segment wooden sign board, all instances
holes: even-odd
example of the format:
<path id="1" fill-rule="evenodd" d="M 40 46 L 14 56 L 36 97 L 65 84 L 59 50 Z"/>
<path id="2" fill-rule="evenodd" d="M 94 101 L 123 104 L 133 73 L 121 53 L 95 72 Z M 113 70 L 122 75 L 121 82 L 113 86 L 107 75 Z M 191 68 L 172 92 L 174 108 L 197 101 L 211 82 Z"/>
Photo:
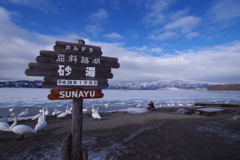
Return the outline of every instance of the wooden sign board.
<path id="1" fill-rule="evenodd" d="M 53 49 L 55 50 L 53 51 L 62 51 L 70 53 L 87 53 L 95 55 L 97 55 L 101 56 L 102 54 L 101 47 L 97 46 L 81 44 L 73 43 L 69 42 L 57 41 L 54 43 L 56 44 Z"/>
<path id="2" fill-rule="evenodd" d="M 30 69 L 30 68 L 25 70 L 25 74 L 28 76 L 36 76 L 55 77 L 59 77 L 67 79 L 76 79 L 89 78 L 93 80 L 102 79 L 111 79 L 113 78 L 113 74 L 108 72 L 95 72 L 92 74 L 88 74 L 88 72 L 82 71 L 71 71 L 71 75 L 70 72 L 68 72 L 64 71 L 63 74 L 59 75 L 59 72 L 57 70 L 41 69 Z M 94 76 L 91 75 L 95 74 L 94 75 Z"/>
<path id="3" fill-rule="evenodd" d="M 120 64 L 118 62 L 118 58 L 112 57 L 97 56 L 86 54 L 69 53 L 63 52 L 49 51 L 45 50 L 41 50 L 40 52 L 40 56 L 38 56 L 37 55 L 36 60 L 38 63 L 42 63 L 61 64 L 75 65 L 77 66 L 82 65 L 80 66 L 85 66 L 104 67 L 115 68 L 119 68 Z"/>
<path id="4" fill-rule="evenodd" d="M 48 95 L 48 99 L 51 100 L 62 100 L 79 99 L 89 99 L 102 98 L 104 95 L 101 89 L 52 89 L 51 92 L 52 93 Z"/>
<path id="5" fill-rule="evenodd" d="M 87 78 L 79 80 L 80 79 L 63 79 L 55 77 L 45 77 L 43 82 L 42 85 L 45 88 L 78 88 L 89 89 L 104 88 L 108 88 L 109 84 L 107 79 L 101 79 L 95 80 L 87 79 Z"/>
<path id="6" fill-rule="evenodd" d="M 113 75 L 111 72 L 111 68 L 119 68 L 118 58 L 112 57 L 107 57 L 101 56 L 102 54 L 101 47 L 97 46 L 89 45 L 85 45 L 85 42 L 82 40 L 75 40 L 76 43 L 57 41 L 55 42 L 54 51 L 42 50 L 40 51 L 40 55 L 36 59 L 37 63 L 29 63 L 29 68 L 24 71 L 27 76 L 41 76 L 45 77 L 41 87 L 46 88 L 64 88 L 62 89 L 71 88 L 94 89 L 99 89 L 108 88 L 109 86 L 107 79 L 112 79 Z"/>
<path id="7" fill-rule="evenodd" d="M 66 68 L 72 71 L 74 70 L 75 71 L 84 71 L 88 68 L 85 66 L 79 66 L 73 65 L 69 65 L 61 64 L 63 65 L 58 64 L 42 63 L 30 63 L 28 64 L 29 68 L 34 69 L 40 69 L 57 70 L 62 69 L 66 70 Z M 91 68 L 95 70 L 93 71 L 100 72 L 111 72 L 111 68 L 107 67 L 93 67 Z"/>

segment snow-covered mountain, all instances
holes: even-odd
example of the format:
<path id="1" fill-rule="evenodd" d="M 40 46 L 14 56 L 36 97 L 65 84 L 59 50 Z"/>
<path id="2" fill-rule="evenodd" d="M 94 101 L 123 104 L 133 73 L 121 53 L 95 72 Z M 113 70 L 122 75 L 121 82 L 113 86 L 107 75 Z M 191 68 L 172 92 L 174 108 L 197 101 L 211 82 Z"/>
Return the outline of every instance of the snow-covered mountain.
<path id="1" fill-rule="evenodd" d="M 182 89 L 191 90 L 203 90 L 207 88 L 212 85 L 217 84 L 215 83 L 211 83 L 194 81 L 186 80 L 157 80 L 159 81 L 149 82 L 137 83 L 133 83 L 117 84 L 111 85 L 106 89 L 110 89 L 135 90 L 178 90 Z M 42 88 L 42 81 L 38 80 L 32 81 L 24 80 L 21 80 L 17 81 L 0 81 L 0 88 Z"/>
<path id="2" fill-rule="evenodd" d="M 207 88 L 212 85 L 217 84 L 215 83 L 211 83 L 195 81 L 187 80 L 160 80 L 152 82 L 136 83 L 130 83 L 120 84 L 110 85 L 108 89 L 117 89 L 136 90 L 178 90 L 182 89 L 193 90 L 203 90 Z"/>

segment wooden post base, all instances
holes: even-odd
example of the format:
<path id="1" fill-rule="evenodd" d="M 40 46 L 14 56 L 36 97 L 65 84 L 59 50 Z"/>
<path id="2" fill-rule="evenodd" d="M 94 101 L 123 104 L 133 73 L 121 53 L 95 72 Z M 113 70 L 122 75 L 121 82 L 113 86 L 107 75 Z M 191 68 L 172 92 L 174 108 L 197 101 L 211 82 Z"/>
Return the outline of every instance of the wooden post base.
<path id="1" fill-rule="evenodd" d="M 72 147 L 72 133 L 69 133 L 65 139 L 63 141 L 61 145 L 61 160 L 71 160 L 72 149 L 71 145 Z M 84 149 L 82 147 L 82 160 L 88 160 L 88 152 Z"/>

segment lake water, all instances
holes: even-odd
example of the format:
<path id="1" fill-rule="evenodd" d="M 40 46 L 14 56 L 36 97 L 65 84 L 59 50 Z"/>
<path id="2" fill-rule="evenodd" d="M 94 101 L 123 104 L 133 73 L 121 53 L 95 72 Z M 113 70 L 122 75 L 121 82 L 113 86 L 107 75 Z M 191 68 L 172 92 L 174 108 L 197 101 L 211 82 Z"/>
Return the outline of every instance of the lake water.
<path id="1" fill-rule="evenodd" d="M 100 107 L 100 113 L 103 112 L 126 111 L 132 114 L 141 114 L 147 111 L 146 107 L 149 101 L 153 101 L 156 107 L 162 106 L 163 107 L 169 107 L 169 103 L 170 104 L 174 103 L 174 106 L 181 108 L 177 103 L 187 106 L 187 103 L 203 102 L 217 102 L 222 103 L 228 101 L 231 103 L 240 103 L 240 92 L 227 92 L 205 91 L 178 91 L 156 90 L 103 90 L 104 97 L 100 99 L 84 99 L 83 103 L 83 107 L 91 107 L 94 103 L 95 107 Z M 13 106 L 15 107 L 15 111 L 17 114 L 24 110 L 28 108 L 30 112 L 27 118 L 23 118 L 19 117 L 18 120 L 25 119 L 31 119 L 31 117 L 37 114 L 42 107 L 47 106 L 51 112 L 53 110 L 50 108 L 56 107 L 64 111 L 67 105 L 71 105 L 73 100 L 48 100 L 47 97 L 50 93 L 50 89 L 39 89 L 17 88 L 0 88 L 0 114 L 3 118 L 8 121 L 12 121 L 14 118 L 6 118 L 10 113 L 9 108 Z M 123 146 L 126 144 L 114 143 L 111 145 L 101 149 L 101 151 L 94 149 L 89 149 L 89 159 L 93 160 L 100 159 L 107 156 L 111 152 L 116 148 L 120 148 L 117 146 Z M 39 153 L 46 156 L 46 157 L 50 156 L 52 157 L 48 159 L 60 159 L 55 155 L 59 156 L 60 146 L 59 144 L 53 144 L 56 149 L 49 149 L 46 155 L 45 149 Z M 83 140 L 83 144 L 89 146 L 95 146 L 95 143 L 99 143 L 94 138 L 90 139 L 87 137 Z M 20 154 L 21 158 L 25 153 L 25 156 L 29 156 L 34 157 L 29 151 L 24 152 Z M 141 102 L 142 108 L 138 108 L 135 106 Z M 131 134 L 130 139 L 138 135 L 138 131 L 137 134 Z M 109 108 L 105 108 L 104 105 L 105 103 L 109 103 Z M 108 139 L 106 136 L 106 141 L 112 141 L 112 139 Z M 87 110 L 90 114 L 91 109 Z M 211 127 L 211 132 L 213 131 Z"/>
<path id="2" fill-rule="evenodd" d="M 105 97 L 98 99 L 83 99 L 83 108 L 90 107 L 94 104 L 96 109 L 96 107 L 100 107 L 99 112 L 104 112 L 123 111 L 130 110 L 134 112 L 144 113 L 146 108 L 149 101 L 153 101 L 156 107 L 169 107 L 169 104 L 173 103 L 175 107 L 180 107 L 178 103 L 187 106 L 187 103 L 204 102 L 217 102 L 222 103 L 228 101 L 231 103 L 240 103 L 240 92 L 211 91 L 186 91 L 181 90 L 177 91 L 161 90 L 101 90 Z M 47 106 L 51 112 L 54 110 L 50 109 L 56 107 L 64 111 L 67 105 L 71 106 L 73 100 L 48 100 L 47 97 L 50 93 L 50 89 L 40 89 L 18 88 L 0 88 L 0 116 L 4 117 L 9 113 L 8 109 L 13 106 L 15 107 L 15 112 L 19 112 L 19 113 L 27 108 L 30 110 L 29 116 L 32 116 L 38 113 L 38 110 L 45 106 Z M 103 104 L 109 103 L 109 108 L 105 108 Z M 142 105 L 141 109 L 136 107 L 139 103 Z M 89 114 L 92 109 L 88 109 Z"/>

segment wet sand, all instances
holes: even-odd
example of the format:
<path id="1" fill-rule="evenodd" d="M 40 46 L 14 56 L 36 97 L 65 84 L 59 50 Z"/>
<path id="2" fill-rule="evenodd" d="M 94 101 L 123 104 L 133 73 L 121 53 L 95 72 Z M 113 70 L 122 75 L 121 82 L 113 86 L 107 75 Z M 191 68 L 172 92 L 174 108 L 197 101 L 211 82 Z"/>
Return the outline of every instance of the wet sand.
<path id="1" fill-rule="evenodd" d="M 158 159 L 227 159 L 235 160 L 240 159 L 240 120 L 234 121 L 231 119 L 235 114 L 235 112 L 224 113 L 207 116 L 197 116 L 180 114 L 176 112 L 178 108 L 163 108 L 144 114 L 136 115 L 123 112 L 107 113 L 100 113 L 102 119 L 95 122 L 90 114 L 83 114 L 83 148 L 88 151 L 89 159 L 131 159 L 135 160 Z M 71 131 L 72 120 L 70 115 L 64 118 L 49 117 L 47 119 L 48 124 L 42 133 L 40 130 L 37 134 L 26 134 L 24 140 L 19 140 L 20 135 L 9 132 L 4 133 L 0 130 L 0 156 L 2 160 L 21 159 L 60 159 L 61 143 Z M 34 127 L 38 121 L 27 120 L 17 122 L 20 124 L 25 124 Z"/>

